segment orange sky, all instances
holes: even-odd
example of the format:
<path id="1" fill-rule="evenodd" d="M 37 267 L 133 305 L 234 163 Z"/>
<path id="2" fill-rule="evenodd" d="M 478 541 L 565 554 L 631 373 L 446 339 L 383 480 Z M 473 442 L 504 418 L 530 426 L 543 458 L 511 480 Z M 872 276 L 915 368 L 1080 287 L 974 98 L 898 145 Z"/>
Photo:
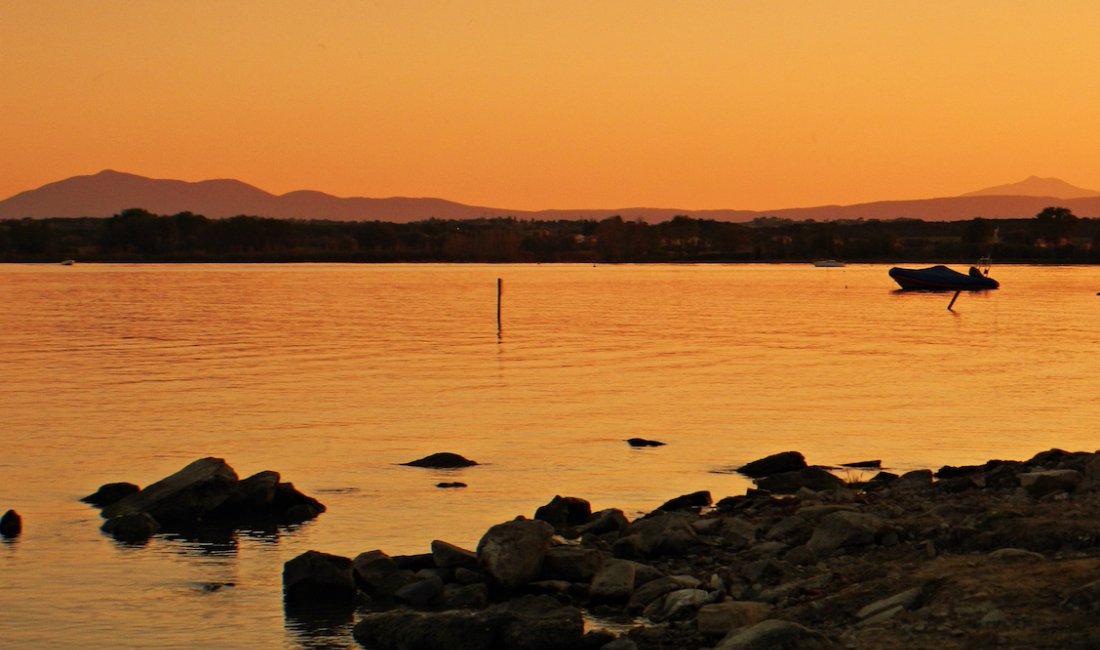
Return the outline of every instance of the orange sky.
<path id="1" fill-rule="evenodd" d="M 1100 84 L 1096 80 L 1100 4 L 1092 0 L 929 0 L 891 3 L 880 0 L 672 2 L 573 0 L 331 1 L 0 0 L 0 198 L 59 179 L 109 168 L 155 177 L 194 180 L 232 176 L 277 194 L 306 187 L 342 196 L 437 196 L 466 203 L 520 209 L 635 206 L 760 209 L 951 195 L 1039 175 L 1100 189 Z"/>

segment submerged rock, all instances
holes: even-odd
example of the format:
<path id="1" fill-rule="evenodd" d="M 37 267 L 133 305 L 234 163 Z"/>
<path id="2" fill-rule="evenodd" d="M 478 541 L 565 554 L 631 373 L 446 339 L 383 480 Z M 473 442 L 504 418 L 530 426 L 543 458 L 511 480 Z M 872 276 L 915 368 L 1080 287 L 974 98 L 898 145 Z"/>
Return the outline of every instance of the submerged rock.
<path id="1" fill-rule="evenodd" d="M 427 468 L 445 469 L 452 468 L 460 468 L 478 465 L 477 462 L 466 458 L 458 454 L 449 452 L 439 452 L 410 462 L 402 463 L 402 465 Z"/>
<path id="2" fill-rule="evenodd" d="M 666 443 L 659 441 L 635 437 L 625 440 L 631 447 L 652 447 L 665 446 Z"/>
<path id="3" fill-rule="evenodd" d="M 9 508 L 0 519 L 0 536 L 8 538 L 13 538 L 19 536 L 22 531 L 22 517 L 15 511 Z"/>
<path id="4" fill-rule="evenodd" d="M 808 467 L 803 454 L 797 451 L 787 451 L 768 456 L 748 463 L 738 468 L 738 472 L 752 478 L 759 478 L 779 473 L 796 471 Z"/>
<path id="5" fill-rule="evenodd" d="M 150 538 L 160 530 L 160 524 L 148 513 L 141 512 L 117 516 L 107 520 L 101 527 L 102 531 L 111 535 L 117 540 L 125 542 L 142 542 Z"/>
<path id="6" fill-rule="evenodd" d="M 146 514 L 157 524 L 157 529 L 182 530 L 206 524 L 212 524 L 229 528 L 251 524 L 271 525 L 300 523 L 316 517 L 327 509 L 319 501 L 298 491 L 292 483 L 281 482 L 279 472 L 263 471 L 239 481 L 236 472 L 223 459 L 209 457 L 194 461 L 179 471 L 140 490 L 131 483 L 113 483 L 102 486 L 99 491 L 81 500 L 95 505 L 104 504 L 100 514 L 108 520 Z M 106 526 L 102 529 L 120 538 L 140 537 L 142 529 L 150 527 L 137 518 Z"/>
<path id="7" fill-rule="evenodd" d="M 139 486 L 126 482 L 116 482 L 102 485 L 95 493 L 86 496 L 80 499 L 81 501 L 100 508 L 108 506 L 130 495 L 140 491 Z"/>

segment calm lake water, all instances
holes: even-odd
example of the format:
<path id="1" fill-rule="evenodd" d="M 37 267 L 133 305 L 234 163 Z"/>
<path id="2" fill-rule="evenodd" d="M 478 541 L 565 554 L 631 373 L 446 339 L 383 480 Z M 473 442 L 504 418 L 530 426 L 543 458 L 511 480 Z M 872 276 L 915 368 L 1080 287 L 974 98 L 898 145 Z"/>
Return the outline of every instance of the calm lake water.
<path id="1" fill-rule="evenodd" d="M 351 647 L 350 621 L 322 624 L 283 617 L 281 565 L 308 548 L 349 556 L 377 548 L 392 554 L 425 553 L 434 538 L 473 548 L 488 526 L 532 512 L 556 494 L 585 497 L 597 508 L 620 507 L 632 517 L 680 494 L 707 488 L 715 498 L 742 493 L 749 483 L 725 470 L 767 454 L 795 448 L 819 465 L 880 458 L 893 471 L 1029 457 L 1050 447 L 1091 451 L 1100 447 L 1100 295 L 1100 267 L 995 266 L 1000 291 L 962 295 L 949 313 L 950 294 L 900 294 L 881 264 L 818 269 L 807 265 L 80 265 L 0 265 L 0 443 L 0 511 L 14 507 L 24 517 L 24 534 L 0 545 L 0 643 L 14 647 Z M 205 455 L 225 458 L 242 477 L 269 468 L 328 506 L 328 512 L 303 526 L 209 543 L 160 535 L 141 547 L 122 546 L 99 532 L 99 513 L 77 499 L 114 480 L 148 484 Z M 436 451 L 454 451 L 481 462 L 481 466 L 446 473 L 399 465 Z M 665 448 L 631 449 L 623 440 L 636 436 L 664 440 Z M 496 330 L 496 278 L 504 279 L 502 332 Z M 470 487 L 443 491 L 434 483 L 457 480 Z"/>

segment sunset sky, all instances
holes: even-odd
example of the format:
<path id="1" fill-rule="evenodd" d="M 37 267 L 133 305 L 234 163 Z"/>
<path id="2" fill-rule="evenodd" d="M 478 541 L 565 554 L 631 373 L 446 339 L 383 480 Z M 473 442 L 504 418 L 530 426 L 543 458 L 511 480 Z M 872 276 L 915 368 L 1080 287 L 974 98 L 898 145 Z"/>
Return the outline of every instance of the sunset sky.
<path id="1" fill-rule="evenodd" d="M 1096 77 L 1100 6 L 1095 0 L 934 0 L 886 3 L 881 0 L 672 2 L 643 0 L 292 2 L 265 0 L 210 1 L 0 0 L 0 198 L 70 176 L 114 169 L 164 179 L 236 178 L 275 193 L 308 188 L 343 196 L 435 196 L 470 204 L 520 209 L 650 207 L 763 209 L 954 195 L 1035 175 L 1057 177 L 1081 187 L 1100 188 L 1100 85 Z"/>

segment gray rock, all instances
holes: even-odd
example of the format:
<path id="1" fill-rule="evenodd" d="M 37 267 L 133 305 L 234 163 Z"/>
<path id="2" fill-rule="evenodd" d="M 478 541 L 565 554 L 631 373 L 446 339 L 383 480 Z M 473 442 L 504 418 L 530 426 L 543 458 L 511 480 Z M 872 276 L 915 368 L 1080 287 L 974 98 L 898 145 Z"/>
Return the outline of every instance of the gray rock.
<path id="1" fill-rule="evenodd" d="M 609 559 L 603 563 L 592 579 L 589 588 L 589 595 L 593 600 L 623 602 L 628 600 L 633 592 L 636 568 L 633 562 L 615 559 Z"/>
<path id="2" fill-rule="evenodd" d="M 102 508 L 112 504 L 130 495 L 140 491 L 139 486 L 126 482 L 116 482 L 102 485 L 96 492 L 81 498 L 80 501 Z"/>
<path id="3" fill-rule="evenodd" d="M 896 491 L 917 491 L 930 490 L 933 485 L 933 474 L 931 470 L 923 469 L 910 471 L 903 474 L 895 480 L 889 482 L 890 488 Z"/>
<path id="4" fill-rule="evenodd" d="M 864 546 L 874 544 L 877 536 L 885 533 L 888 529 L 886 523 L 878 517 L 864 513 L 841 511 L 826 516 L 821 519 L 807 545 L 818 557 L 823 557 L 843 547 L 856 546 Z"/>
<path id="5" fill-rule="evenodd" d="M 743 629 L 735 630 L 721 641 L 715 650 L 831 650 L 838 646 L 820 633 L 792 622 L 774 619 L 764 621 Z"/>
<path id="6" fill-rule="evenodd" d="M 697 518 L 694 514 L 674 512 L 659 512 L 653 515 L 633 522 L 613 545 L 613 551 L 616 557 L 638 559 L 660 554 L 669 554 L 674 555 L 683 554 L 697 542 L 698 536 L 691 524 Z"/>
<path id="7" fill-rule="evenodd" d="M 707 591 L 689 588 L 672 591 L 652 602 L 643 610 L 643 614 L 652 621 L 661 622 L 682 618 L 694 613 L 699 608 L 710 601 L 710 595 Z"/>
<path id="8" fill-rule="evenodd" d="M 443 469 L 448 468 L 460 468 L 478 465 L 477 462 L 466 458 L 458 454 L 447 452 L 440 452 L 412 461 L 402 463 L 402 465 L 418 467 Z"/>
<path id="9" fill-rule="evenodd" d="M 808 546 L 804 544 L 792 548 L 783 555 L 783 560 L 791 564 L 799 566 L 806 566 L 814 564 L 818 561 L 816 553 Z"/>
<path id="10" fill-rule="evenodd" d="M 348 558 L 310 550 L 285 563 L 283 573 L 283 583 L 284 599 L 288 608 L 302 608 L 314 606 L 340 606 L 349 608 L 353 606 L 357 591 L 352 560 Z"/>
<path id="11" fill-rule="evenodd" d="M 489 590 L 485 583 L 467 584 L 469 585 L 448 584 L 444 586 L 442 608 L 447 610 L 456 609 L 483 609 L 489 605 Z"/>
<path id="12" fill-rule="evenodd" d="M 732 630 L 753 625 L 767 619 L 772 609 L 767 603 L 748 601 L 727 601 L 725 602 L 706 604 L 699 608 L 696 619 L 697 628 L 702 635 L 713 637 L 725 636 Z"/>
<path id="13" fill-rule="evenodd" d="M 992 558 L 1011 561 L 1012 560 L 1042 561 L 1046 560 L 1046 556 L 1039 553 L 1024 549 L 1014 548 L 1001 548 L 989 553 L 989 557 Z"/>
<path id="14" fill-rule="evenodd" d="M 511 601 L 503 605 L 507 618 L 499 637 L 499 647 L 508 650 L 574 650 L 580 646 L 584 633 L 584 621 L 580 610 L 574 607 L 563 606 L 551 597 L 536 597 L 528 596 Z"/>
<path id="15" fill-rule="evenodd" d="M 573 582 L 589 582 L 600 568 L 606 558 L 603 552 L 590 547 L 569 544 L 550 547 L 547 552 L 543 567 L 543 577 L 550 579 L 561 579 Z"/>
<path id="16" fill-rule="evenodd" d="M 808 520 L 799 515 L 793 515 L 784 518 L 768 529 L 764 536 L 765 540 L 780 541 L 790 545 L 804 544 L 812 536 L 813 528 Z"/>
<path id="17" fill-rule="evenodd" d="M 429 576 L 404 585 L 395 591 L 394 596 L 399 601 L 418 608 L 428 608 L 442 601 L 444 583 L 438 576 Z"/>
<path id="18" fill-rule="evenodd" d="M 477 555 L 480 566 L 499 584 L 506 587 L 517 587 L 538 579 L 554 530 L 550 524 L 542 521 L 521 519 L 511 521 L 493 526 L 482 536 L 477 548 Z"/>
<path id="19" fill-rule="evenodd" d="M 432 540 L 430 547 L 434 563 L 437 567 L 454 569 L 463 568 L 474 570 L 478 570 L 478 562 L 476 553 L 441 540 Z"/>
<path id="20" fill-rule="evenodd" d="M 222 459 L 209 457 L 194 461 L 179 471 L 151 485 L 104 508 L 101 513 L 105 519 L 145 512 L 162 524 L 187 523 L 197 521 L 224 502 L 238 483 L 236 472 Z"/>
<path id="21" fill-rule="evenodd" d="M 913 610 L 923 606 L 943 583 L 942 578 L 925 582 L 918 586 L 868 604 L 856 613 L 856 617 L 864 624 L 873 624 L 889 619 L 902 610 Z"/>
<path id="22" fill-rule="evenodd" d="M 1038 498 L 1057 491 L 1072 492 L 1082 482 L 1084 477 L 1080 472 L 1070 469 L 1055 469 L 1042 471 L 1021 473 L 1017 475 L 1021 485 L 1034 497 Z"/>
<path id="23" fill-rule="evenodd" d="M 458 584 L 467 585 L 483 583 L 487 580 L 485 574 L 477 570 L 473 570 L 460 567 L 454 570 L 454 579 Z"/>
<path id="24" fill-rule="evenodd" d="M 357 583 L 364 587 L 368 592 L 374 592 L 382 588 L 389 576 L 399 571 L 398 566 L 390 556 L 380 550 L 374 550 L 361 553 L 353 559 L 353 568 Z"/>
<path id="25" fill-rule="evenodd" d="M 600 535 L 617 532 L 629 526 L 629 521 L 620 509 L 605 509 L 593 514 L 587 521 L 572 531 L 570 537 L 579 537 L 585 535 Z"/>
<path id="26" fill-rule="evenodd" d="M 160 527 L 157 521 L 147 513 L 142 512 L 133 514 L 124 515 L 108 519 L 101 527 L 102 531 L 111 535 L 117 540 L 125 542 L 141 542 L 147 540 L 159 531 Z"/>
<path id="27" fill-rule="evenodd" d="M 804 456 L 798 451 L 788 451 L 771 455 L 748 463 L 739 467 L 737 471 L 752 478 L 757 478 L 785 472 L 797 471 L 807 466 Z"/>
<path id="28" fill-rule="evenodd" d="M 718 531 L 718 535 L 734 550 L 740 550 L 749 546 L 756 542 L 757 530 L 755 525 L 739 517 L 721 517 L 721 526 Z"/>
<path id="29" fill-rule="evenodd" d="M 696 588 L 702 583 L 696 578 L 689 575 L 666 576 L 648 581 L 636 588 L 630 598 L 627 605 L 628 610 L 638 612 L 643 610 L 653 602 L 667 594 L 676 590 Z"/>
<path id="30" fill-rule="evenodd" d="M 19 536 L 22 531 L 22 517 L 15 511 L 9 508 L 0 519 L 0 536 L 7 538 L 13 538 Z"/>

